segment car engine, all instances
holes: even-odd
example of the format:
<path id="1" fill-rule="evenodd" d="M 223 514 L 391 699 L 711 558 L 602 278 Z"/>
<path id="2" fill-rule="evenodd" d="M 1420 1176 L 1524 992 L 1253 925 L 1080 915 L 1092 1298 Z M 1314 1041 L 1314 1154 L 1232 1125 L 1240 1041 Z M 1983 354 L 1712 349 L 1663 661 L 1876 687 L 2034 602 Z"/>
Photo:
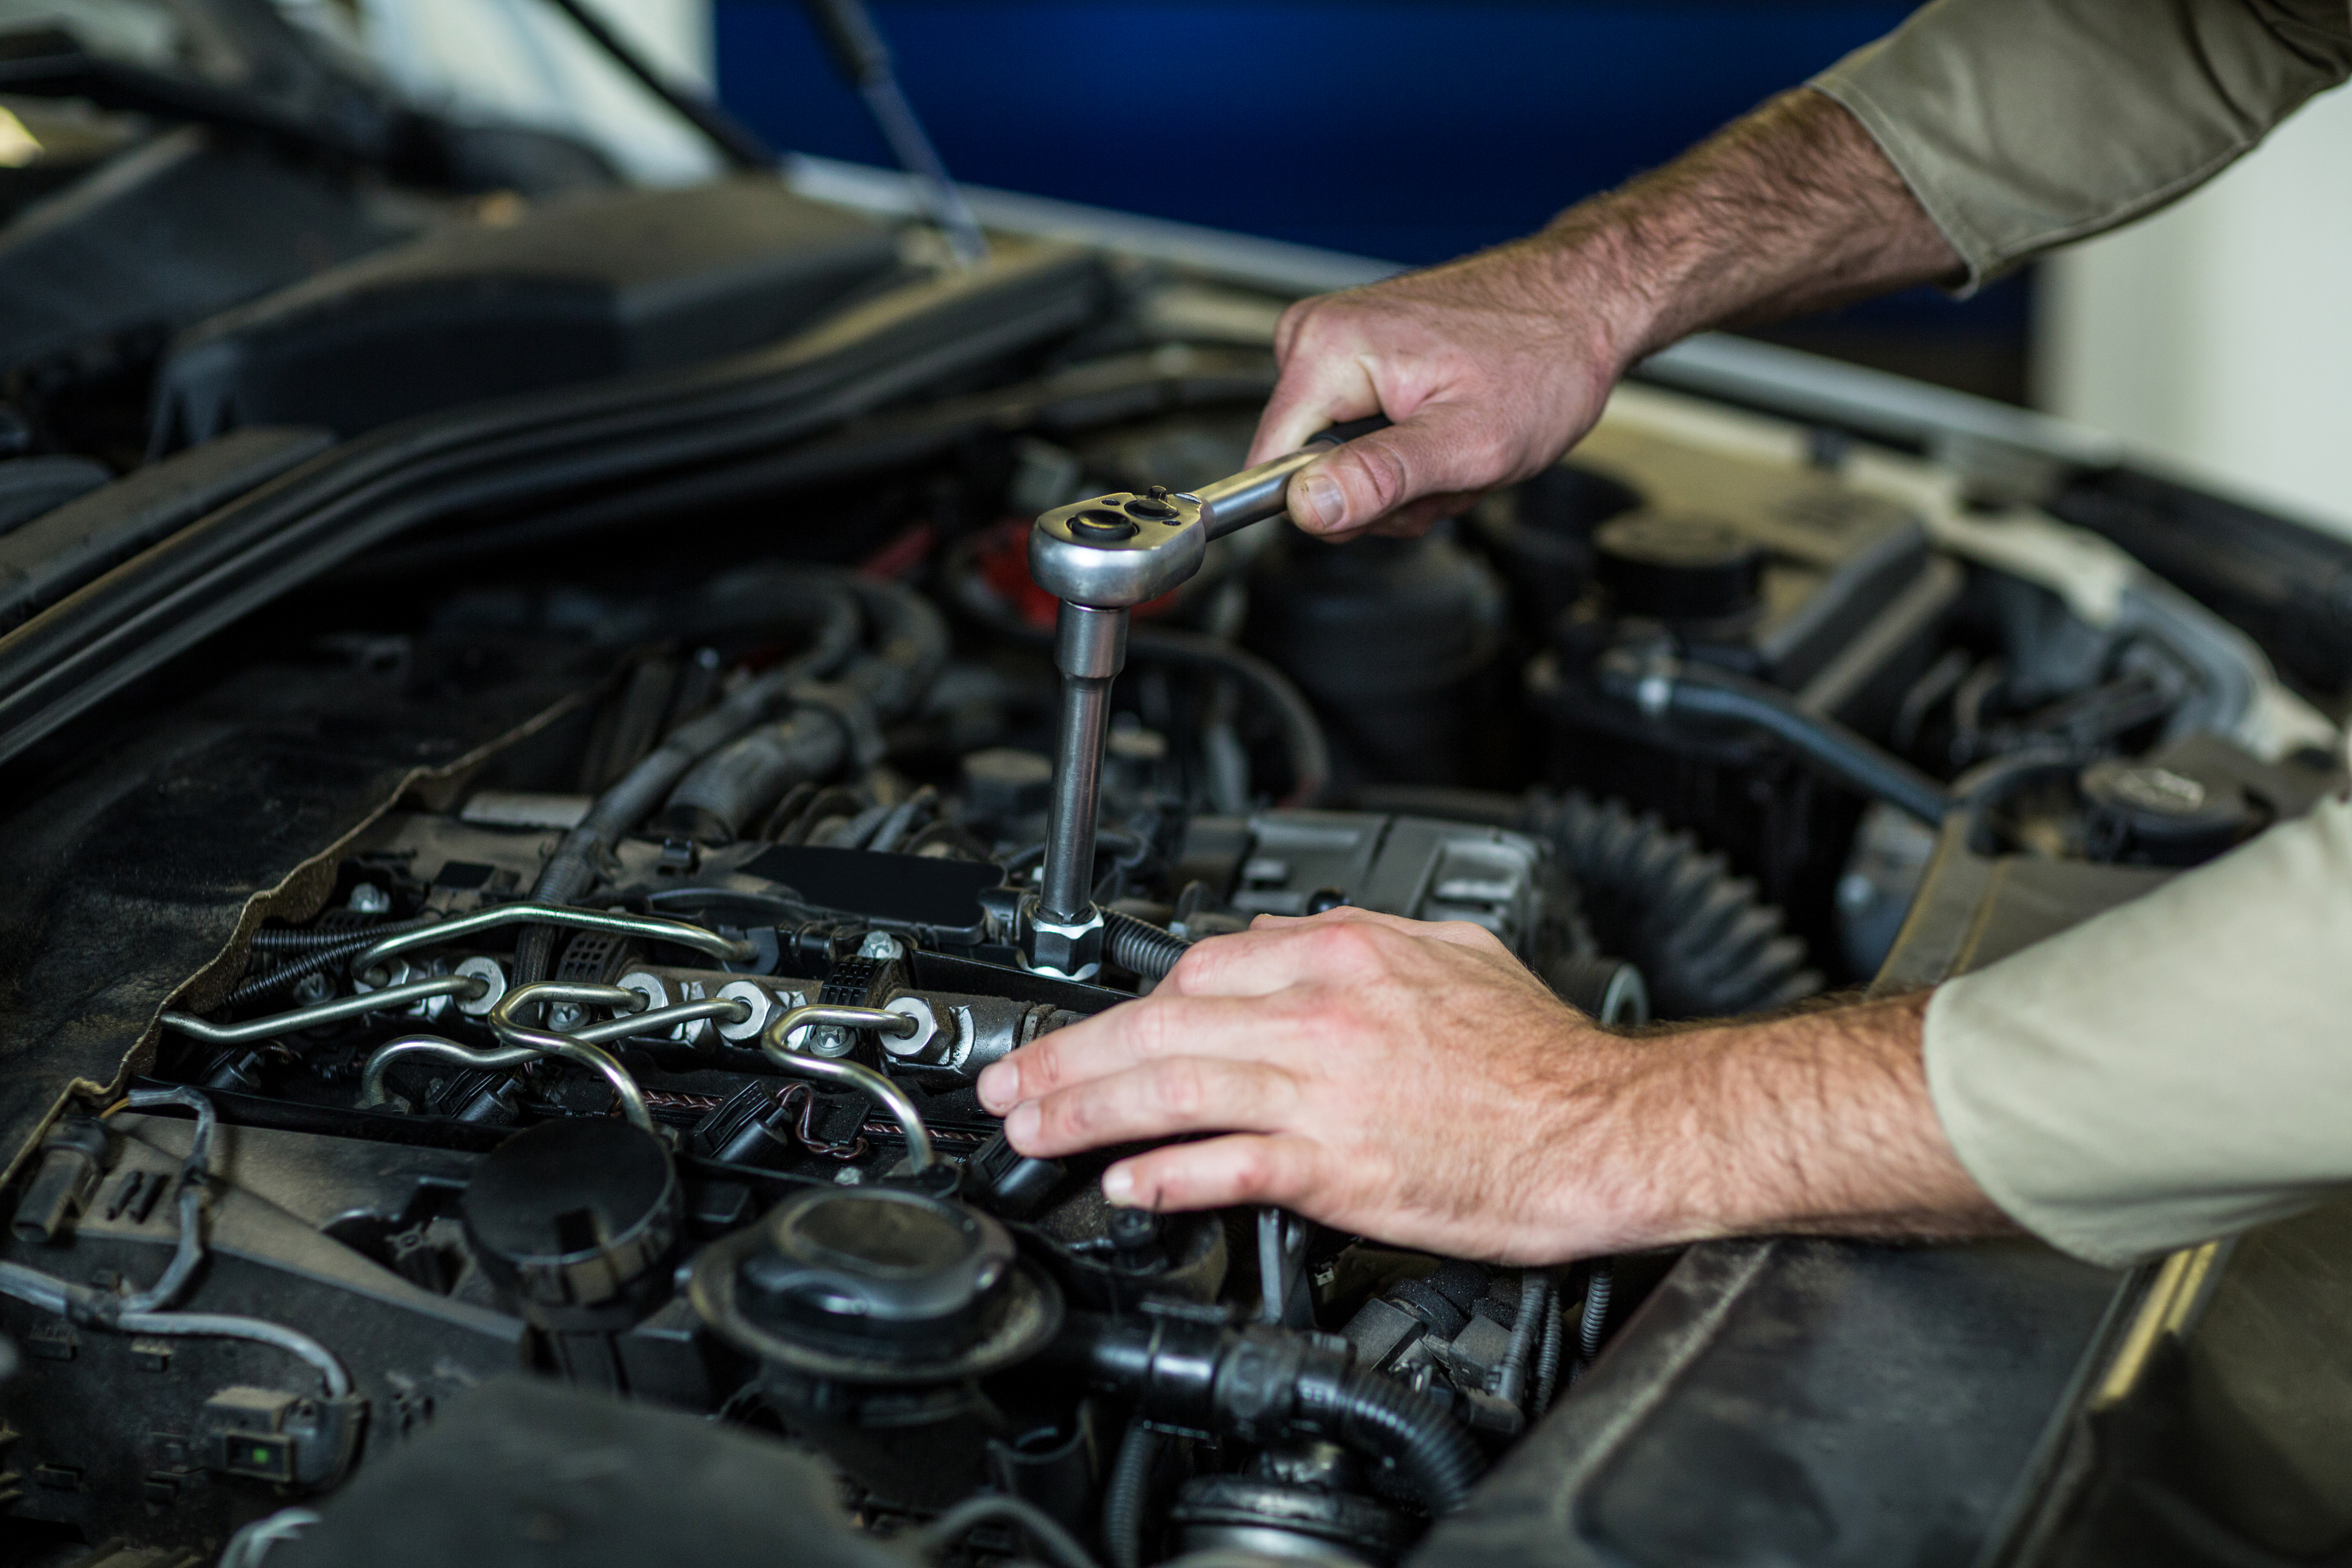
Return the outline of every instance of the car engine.
<path id="1" fill-rule="evenodd" d="M 1020 563 L 1024 514 L 1103 485 L 1234 458 L 1245 420 L 1196 412 L 1015 439 L 924 484 L 920 511 L 801 518 L 805 555 L 588 574 L 566 587 L 445 565 L 477 548 L 459 538 L 352 569 L 346 599 L 390 585 L 385 625 L 316 630 L 299 659 L 258 658 L 188 703 L 170 761 L 159 788 L 225 834 L 361 728 L 416 752 L 396 794 L 272 885 L 241 889 L 235 936 L 198 968 L 164 977 L 153 1048 L 127 1098 L 59 1116 L 23 1169 L 0 1274 L 0 1321 L 35 1373 L 5 1386 L 15 1509 L 79 1536 L 198 1551 L 386 1464 L 452 1400 L 514 1369 L 783 1438 L 821 1462 L 866 1531 L 913 1531 L 978 1497 L 1018 1500 L 965 1543 L 984 1557 L 1055 1526 L 1122 1567 L 1204 1551 L 1392 1563 L 1576 1383 L 1664 1264 L 1642 1258 L 1533 1271 L 1392 1250 L 1272 1211 L 1156 1215 L 1105 1204 L 1097 1158 L 1041 1162 L 1011 1150 L 971 1089 L 988 1062 L 1152 986 L 1195 941 L 1342 904 L 1485 927 L 1577 1006 L 1618 1027 L 1779 1006 L 1877 967 L 1944 817 L 2044 855 L 2167 867 L 2210 856 L 2310 797 L 2320 773 L 2235 745 L 2250 690 L 2215 692 L 2214 656 L 2156 614 L 2098 633 L 2048 590 L 1938 549 L 1919 515 L 1817 463 L 1772 464 L 1676 437 L 1672 396 L 1633 393 L 1571 463 L 1423 539 L 1329 550 L 1299 537 L 1241 542 L 1137 627 L 1109 742 L 1095 896 L 1113 920 L 1104 970 L 1087 983 L 1024 970 L 1008 934 L 1043 851 L 1053 700 L 1041 604 Z"/>
<path id="2" fill-rule="evenodd" d="M 1631 1033 L 1937 980 L 2150 888 L 2338 789 L 2352 548 L 1976 413 L 1910 416 L 1908 383 L 1824 402 L 1813 370 L 1759 379 L 1704 343 L 1647 365 L 1565 461 L 1418 537 L 1328 546 L 1276 522 L 1216 540 L 1182 586 L 1135 609 L 1106 742 L 1091 897 L 1107 919 L 1100 966 L 1076 979 L 1024 961 L 1019 921 L 1045 860 L 1055 737 L 1055 605 L 1026 565 L 1033 520 L 1092 497 L 1205 485 L 1243 467 L 1289 289 L 1244 268 L 1012 236 L 961 271 L 895 225 L 748 173 L 688 191 L 626 191 L 578 157 L 386 108 L 378 162 L 226 99 L 184 101 L 45 31 L 16 52 L 116 106 L 68 212 L 10 184 L 0 298 L 36 277 L 86 279 L 70 321 L 0 314 L 0 1563 L 54 1568 L 436 1562 L 1216 1564 L 1545 1562 L 1571 1494 L 1601 1561 L 1675 1562 L 1686 1516 L 1774 1561 L 1940 1561 L 2029 1517 L 2011 1499 L 2146 1284 L 2047 1253 L 1703 1247 L 1532 1269 L 1398 1249 L 1270 1209 L 1154 1215 L 1106 1203 L 1103 1154 L 1045 1162 L 1012 1150 L 973 1089 L 990 1062 L 1152 989 L 1202 941 L 1342 906 L 1480 926 L 1601 1026 Z M 1937 1555 L 1864 1548 L 1920 1528 L 1906 1499 L 1943 1479 L 1968 1494 Z M 209 236 L 236 202 L 259 238 L 205 270 L 141 235 Z M 1791 1460 L 1811 1417 L 1874 1369 L 1853 1427 Z M 1837 1519 L 1854 1554 L 1775 1544 L 1781 1516 Z M 1956 1437 L 1922 1413 L 1993 1413 Z"/>

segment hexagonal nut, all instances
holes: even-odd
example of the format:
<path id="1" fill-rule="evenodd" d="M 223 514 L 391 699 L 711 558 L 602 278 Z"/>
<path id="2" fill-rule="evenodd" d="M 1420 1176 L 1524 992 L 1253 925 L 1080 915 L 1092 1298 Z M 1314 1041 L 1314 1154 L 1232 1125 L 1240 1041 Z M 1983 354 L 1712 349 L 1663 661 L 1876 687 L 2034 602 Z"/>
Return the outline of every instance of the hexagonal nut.
<path id="1" fill-rule="evenodd" d="M 397 955 L 354 977 L 352 984 L 354 994 L 363 994 L 450 973 L 443 961 L 413 961 Z M 448 1010 L 451 998 L 444 995 L 423 998 L 401 1010 L 399 1016 L 429 1020 L 438 1019 Z"/>
<path id="2" fill-rule="evenodd" d="M 939 1041 L 941 1031 L 940 1024 L 929 1002 L 921 996 L 907 994 L 893 998 L 884 1005 L 884 1010 L 914 1018 L 919 1026 L 911 1034 L 900 1037 L 877 1030 L 883 1051 L 894 1058 L 909 1060 L 926 1058 Z M 950 1024 L 949 1039 L 952 1042 L 952 1027 Z"/>
<path id="3" fill-rule="evenodd" d="M 749 1009 L 749 1015 L 742 1022 L 718 1021 L 718 1034 L 730 1043 L 755 1047 L 763 1032 L 784 1007 L 798 1005 L 796 1001 L 780 1001 L 775 992 L 749 980 L 737 980 L 723 985 L 717 994 L 718 999 L 740 1001 Z"/>
<path id="4" fill-rule="evenodd" d="M 1083 924 L 1072 925 L 1043 920 L 1034 904 L 1023 906 L 1021 949 L 1025 968 L 1053 977 L 1082 981 L 1092 979 L 1100 972 L 1106 926 L 1099 910 L 1092 911 L 1090 919 Z"/>
<path id="5" fill-rule="evenodd" d="M 355 994 L 363 994 L 402 984 L 424 976 L 426 972 L 404 956 L 395 955 L 381 961 L 352 976 L 352 989 Z"/>
<path id="6" fill-rule="evenodd" d="M 622 988 L 635 991 L 646 999 L 642 1011 L 648 1011 L 702 999 L 706 994 L 703 983 L 696 981 L 680 982 L 675 984 L 646 970 L 631 971 L 614 983 Z M 691 1018 L 672 1026 L 663 1038 L 693 1047 L 705 1046 L 710 1039 L 710 1020 Z"/>
<path id="7" fill-rule="evenodd" d="M 503 966 L 495 959 L 486 955 L 476 955 L 461 961 L 454 969 L 455 973 L 478 977 L 484 981 L 487 988 L 479 997 L 470 999 L 459 998 L 457 1003 L 459 1012 L 469 1016 L 486 1016 L 501 1000 L 509 987 L 509 980 Z"/>

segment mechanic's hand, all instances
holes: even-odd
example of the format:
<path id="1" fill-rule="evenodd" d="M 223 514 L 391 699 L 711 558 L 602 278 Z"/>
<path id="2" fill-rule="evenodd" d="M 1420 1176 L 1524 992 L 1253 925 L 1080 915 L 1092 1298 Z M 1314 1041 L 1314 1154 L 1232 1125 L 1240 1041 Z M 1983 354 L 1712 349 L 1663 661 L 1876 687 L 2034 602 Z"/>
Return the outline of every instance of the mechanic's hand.
<path id="1" fill-rule="evenodd" d="M 1261 916 L 1250 931 L 1199 942 L 1151 994 L 1041 1038 L 983 1071 L 978 1093 L 1021 1153 L 1052 1158 L 1115 1143 L 1207 1134 L 1118 1161 L 1102 1178 L 1111 1202 L 1163 1210 L 1274 1204 L 1338 1229 L 1448 1255 L 1536 1264 L 1714 1236 L 1783 1231 L 1919 1237 L 1987 1234 L 2009 1226 L 1952 1152 L 1927 1089 L 1921 1047 L 1927 993 L 1636 1038 L 1606 1032 L 1559 1002 L 1486 931 L 1343 908 L 1305 920 Z"/>
<path id="2" fill-rule="evenodd" d="M 1287 310 L 1276 332 L 1281 375 L 1260 423 L 1249 460 L 1254 464 L 1296 449 L 1329 425 L 1385 413 L 1394 426 L 1357 439 L 1293 478 L 1287 494 L 1290 516 L 1301 530 L 1336 541 L 1362 533 L 1413 534 L 1465 509 L 1479 492 L 1524 479 L 1549 466 L 1595 423 L 1639 336 L 1626 307 L 1593 264 L 1544 235 L 1438 268 L 1300 302 Z"/>
<path id="3" fill-rule="evenodd" d="M 1572 1178 L 1600 1152 L 1591 1131 L 1639 1067 L 1647 1045 L 1606 1034 L 1560 1002 L 1486 931 L 1466 923 L 1431 924 L 1346 907 L 1306 920 L 1260 916 L 1250 931 L 1201 942 L 1149 996 L 1047 1036 L 984 1070 L 978 1092 L 1020 1152 L 1046 1158 L 1118 1142 L 1212 1131 L 1224 1135 L 1165 1146 L 1111 1165 L 1102 1184 L 1112 1202 L 1160 1210 L 1277 1204 L 1338 1228 L 1459 1256 L 1548 1262 L 1605 1248 L 1630 1230 L 1610 1194 Z"/>

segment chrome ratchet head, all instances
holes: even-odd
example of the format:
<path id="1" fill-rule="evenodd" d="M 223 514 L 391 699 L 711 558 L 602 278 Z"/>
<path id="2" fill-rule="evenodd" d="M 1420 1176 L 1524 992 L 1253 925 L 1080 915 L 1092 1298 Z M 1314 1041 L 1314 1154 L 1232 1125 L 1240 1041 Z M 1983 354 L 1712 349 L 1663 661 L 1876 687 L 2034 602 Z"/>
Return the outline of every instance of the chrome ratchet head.
<path id="1" fill-rule="evenodd" d="M 1143 493 L 1119 492 L 1082 500 L 1040 514 L 1032 530 L 1029 555 L 1030 574 L 1039 586 L 1064 602 L 1096 608 L 1129 608 L 1173 590 L 1197 573 L 1204 558 L 1208 537 L 1202 504 L 1197 498 L 1154 487 Z"/>
<path id="2" fill-rule="evenodd" d="M 1199 571 L 1209 542 L 1285 512 L 1287 484 L 1293 476 L 1347 440 L 1387 427 L 1388 420 L 1377 416 L 1327 429 L 1297 450 L 1181 494 L 1159 487 L 1092 498 L 1043 513 L 1032 528 L 1030 570 L 1036 584 L 1066 603 L 1099 609 L 1129 609 L 1178 587 Z"/>

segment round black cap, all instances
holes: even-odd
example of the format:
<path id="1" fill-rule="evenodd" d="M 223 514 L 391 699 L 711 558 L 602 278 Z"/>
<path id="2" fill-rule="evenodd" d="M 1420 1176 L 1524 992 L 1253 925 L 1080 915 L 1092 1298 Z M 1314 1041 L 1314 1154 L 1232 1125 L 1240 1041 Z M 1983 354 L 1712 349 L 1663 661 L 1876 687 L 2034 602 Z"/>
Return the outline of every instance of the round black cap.
<path id="1" fill-rule="evenodd" d="M 1644 511 L 1616 518 L 1601 525 L 1593 534 L 1595 571 L 1619 614 L 1673 620 L 1721 618 L 1744 612 L 1755 605 L 1764 560 L 1762 546 L 1725 522 L 1704 515 Z"/>
<path id="2" fill-rule="evenodd" d="M 977 1212 L 913 1191 L 877 1187 L 814 1190 L 784 1205 L 763 1225 L 763 1245 L 742 1260 L 738 1277 L 738 1300 L 744 1315 L 773 1333 L 887 1357 L 895 1345 L 927 1357 L 981 1337 L 986 1300 L 1014 1261 L 1013 1241 L 999 1223 Z"/>
<path id="3" fill-rule="evenodd" d="M 684 1201 L 668 1153 L 656 1137 L 623 1121 L 584 1117 L 548 1122 L 513 1136 L 483 1159 L 461 1202 L 465 1233 L 483 1268 L 498 1285 L 524 1302 L 553 1307 L 589 1307 L 610 1300 L 658 1267 L 678 1237 Z"/>
<path id="4" fill-rule="evenodd" d="M 2259 824 L 2254 807 L 2235 782 L 2207 780 L 2160 763 L 2110 757 L 2089 765 L 2079 777 L 2079 786 L 2102 833 L 2094 832 L 2109 850 L 2137 848 L 2160 859 L 2187 863 L 2222 851 L 2252 832 Z"/>

